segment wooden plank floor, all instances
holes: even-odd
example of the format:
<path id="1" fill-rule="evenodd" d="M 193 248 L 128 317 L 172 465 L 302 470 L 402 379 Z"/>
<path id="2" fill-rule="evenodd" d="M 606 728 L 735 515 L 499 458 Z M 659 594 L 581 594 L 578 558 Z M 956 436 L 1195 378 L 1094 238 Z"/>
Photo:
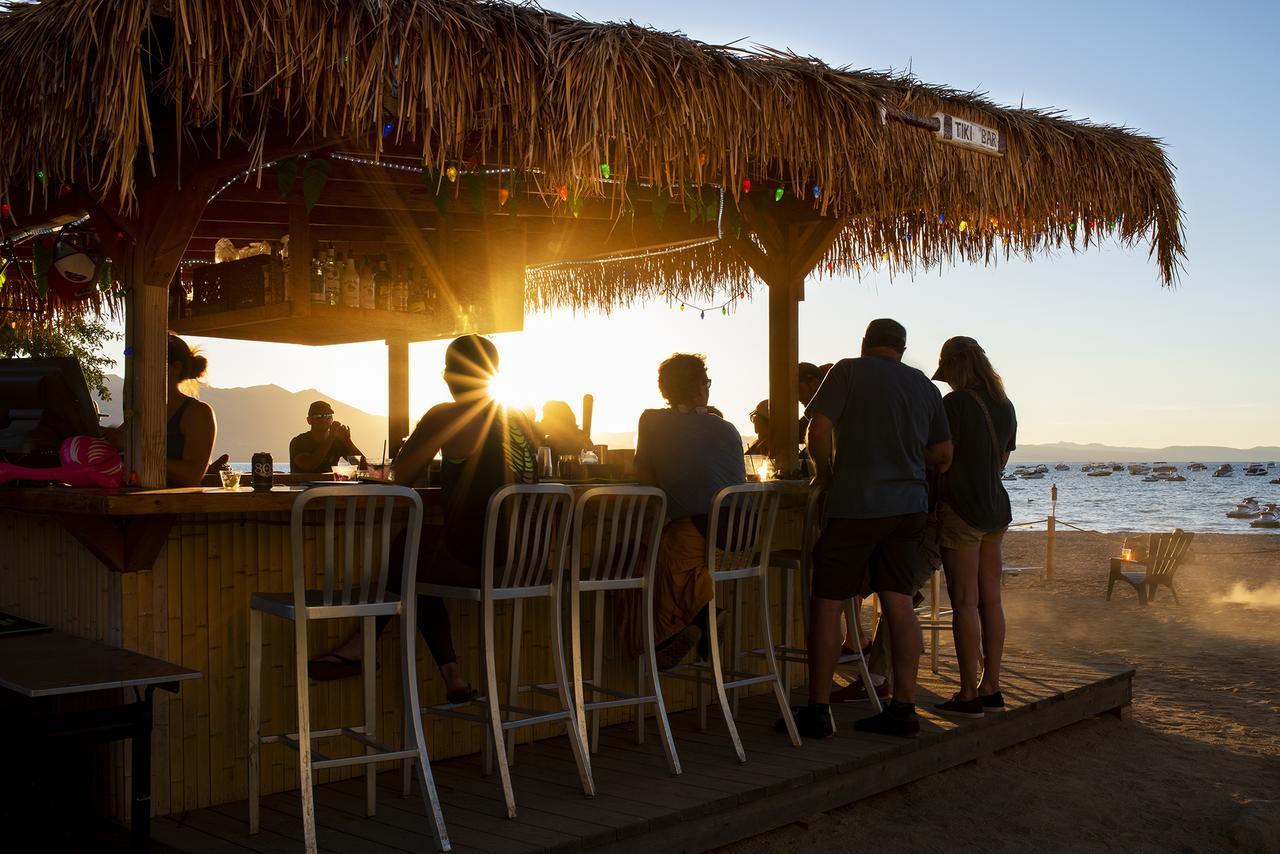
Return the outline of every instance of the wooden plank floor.
<path id="1" fill-rule="evenodd" d="M 734 841 L 895 787 L 1034 738 L 1093 715 L 1125 707 L 1130 702 L 1133 671 L 1100 669 L 1046 661 L 1007 662 L 1003 690 L 1011 711 L 976 721 L 955 722 L 929 714 L 930 703 L 955 691 L 954 662 L 944 661 L 941 675 L 927 674 L 927 660 L 918 698 L 925 728 L 919 740 L 903 740 L 853 732 L 851 722 L 871 712 L 868 703 L 834 706 L 839 732 L 834 739 L 794 747 L 771 728 L 778 710 L 770 695 L 743 700 L 738 723 L 749 762 L 737 765 L 716 707 L 708 709 L 708 731 L 697 730 L 695 711 L 673 715 L 672 721 L 684 774 L 670 776 L 651 720 L 644 745 L 636 745 L 633 725 L 604 729 L 593 765 L 598 797 L 583 797 L 566 738 L 519 746 L 513 778 L 520 815 L 514 822 L 506 819 L 496 780 L 481 778 L 478 756 L 432 763 L 454 851 L 508 852 L 565 851 L 607 846 L 621 851 L 699 851 Z M 433 850 L 421 798 L 400 799 L 398 771 L 381 774 L 377 817 L 364 817 L 364 781 L 356 779 L 316 788 L 321 850 L 337 852 L 420 852 Z M 201 854 L 302 851 L 301 803 L 295 790 L 263 799 L 261 834 L 248 837 L 244 802 L 157 819 L 152 828 L 157 848 Z"/>

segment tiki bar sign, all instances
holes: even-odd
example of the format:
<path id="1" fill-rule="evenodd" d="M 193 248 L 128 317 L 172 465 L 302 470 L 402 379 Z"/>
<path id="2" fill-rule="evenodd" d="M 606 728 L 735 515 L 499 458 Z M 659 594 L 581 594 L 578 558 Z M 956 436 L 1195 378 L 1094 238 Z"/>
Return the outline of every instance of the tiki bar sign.
<path id="1" fill-rule="evenodd" d="M 1005 153 L 1006 143 L 1000 132 L 994 129 L 944 113 L 934 113 L 938 124 L 935 131 L 938 138 L 942 142 L 999 157 Z"/>

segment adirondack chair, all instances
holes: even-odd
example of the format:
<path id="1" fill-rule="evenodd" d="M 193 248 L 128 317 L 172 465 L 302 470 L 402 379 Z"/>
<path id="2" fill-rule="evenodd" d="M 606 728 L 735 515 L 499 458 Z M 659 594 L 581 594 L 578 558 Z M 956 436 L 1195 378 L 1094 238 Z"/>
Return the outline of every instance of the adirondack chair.
<path id="1" fill-rule="evenodd" d="M 1194 535 L 1175 528 L 1171 533 L 1151 533 L 1148 552 L 1145 558 L 1135 561 L 1112 558 L 1110 562 L 1110 574 L 1105 598 L 1109 601 L 1116 581 L 1123 581 L 1133 586 L 1142 605 L 1153 599 L 1159 586 L 1168 586 L 1176 602 L 1179 602 L 1174 584 L 1174 574 L 1187 553 Z M 1142 571 L 1135 571 L 1135 567 L 1143 567 Z"/>

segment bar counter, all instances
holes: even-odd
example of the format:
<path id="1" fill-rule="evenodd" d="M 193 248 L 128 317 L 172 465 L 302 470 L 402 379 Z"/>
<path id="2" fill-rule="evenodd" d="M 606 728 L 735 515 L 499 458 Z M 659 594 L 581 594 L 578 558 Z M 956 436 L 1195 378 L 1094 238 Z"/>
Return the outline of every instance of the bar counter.
<path id="1" fill-rule="evenodd" d="M 248 601 L 252 592 L 291 590 L 289 510 L 301 487 L 287 486 L 260 493 L 205 488 L 108 490 L 56 488 L 0 488 L 0 608 L 83 637 L 125 647 L 203 672 L 205 678 L 186 683 L 178 696 L 158 695 L 153 740 L 153 799 L 155 815 L 175 813 L 246 798 Z M 293 626 L 268 618 L 264 630 L 263 732 L 294 730 Z M 392 744 L 399 741 L 401 691 L 396 646 L 397 620 L 380 639 L 378 736 Z M 312 705 L 315 729 L 362 721 L 359 679 L 313 684 Z M 429 718 L 427 730 L 429 755 L 441 758 L 479 751 L 481 729 L 466 722 Z M 524 677 L 550 681 L 548 625 L 544 607 L 524 608 Z M 477 685 L 477 606 L 449 603 L 460 664 Z M 106 811 L 120 818 L 127 816 L 130 764 L 128 750 L 113 750 L 107 763 Z M 267 747 L 262 754 L 263 794 L 297 788 L 296 753 Z M 333 649 L 355 626 L 353 620 L 312 623 L 310 655 Z M 606 629 L 607 685 L 633 686 L 635 668 L 614 654 L 613 632 Z M 443 689 L 422 643 L 418 645 L 423 704 L 443 702 Z M 667 679 L 668 706 L 672 711 L 693 706 L 692 688 Z M 796 512 L 783 512 L 775 536 L 775 547 L 796 539 L 800 521 Z M 497 649 L 507 649 L 510 620 L 499 610 Z M 520 730 L 520 741 L 558 734 L 554 726 Z M 340 767 L 318 773 L 317 784 L 359 773 Z M 430 520 L 438 506 L 438 489 L 421 490 Z M 630 709 L 608 711 L 605 723 L 630 720 Z M 754 619 L 744 626 L 749 649 L 758 632 Z M 347 745 L 319 743 L 319 749 L 336 756 Z M 314 528 L 307 528 L 307 550 L 314 548 Z M 499 684 L 505 684 L 505 666 L 499 658 Z M 777 613 L 777 581 L 770 593 Z"/>

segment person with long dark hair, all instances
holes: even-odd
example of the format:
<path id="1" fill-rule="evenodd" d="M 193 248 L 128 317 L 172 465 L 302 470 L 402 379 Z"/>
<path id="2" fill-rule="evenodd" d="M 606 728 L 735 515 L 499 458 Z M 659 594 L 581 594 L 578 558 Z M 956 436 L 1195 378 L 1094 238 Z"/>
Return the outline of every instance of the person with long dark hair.
<path id="1" fill-rule="evenodd" d="M 197 397 L 198 385 L 207 370 L 207 359 L 175 334 L 169 333 L 167 346 L 168 378 L 167 411 L 167 482 L 170 487 L 190 487 L 199 486 L 210 464 L 210 456 L 215 443 L 217 428 L 213 409 Z"/>
<path id="2" fill-rule="evenodd" d="M 960 670 L 960 690 L 950 700 L 934 705 L 938 712 L 955 717 L 975 718 L 1005 709 L 999 678 L 1005 635 L 1005 620 L 1001 602 L 1002 540 L 1011 519 L 1010 501 L 1000 475 L 1016 442 L 1016 412 L 1002 381 L 982 347 L 973 338 L 958 336 L 944 342 L 934 380 L 947 382 L 953 390 L 943 398 L 955 448 L 951 467 L 940 477 L 936 517 L 939 541 L 951 604 L 954 641 Z M 983 663 L 980 681 L 978 675 L 980 653 Z"/>

